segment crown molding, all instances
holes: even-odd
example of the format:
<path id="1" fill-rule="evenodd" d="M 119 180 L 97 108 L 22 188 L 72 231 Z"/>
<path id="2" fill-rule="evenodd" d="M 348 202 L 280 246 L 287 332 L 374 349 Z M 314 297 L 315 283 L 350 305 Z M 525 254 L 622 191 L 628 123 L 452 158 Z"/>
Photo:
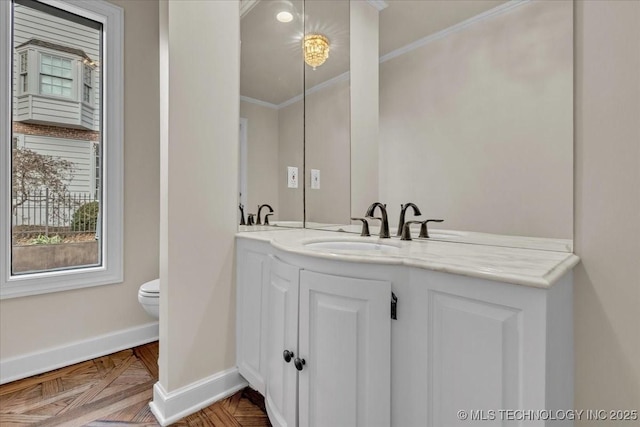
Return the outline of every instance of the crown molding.
<path id="1" fill-rule="evenodd" d="M 241 19 L 245 17 L 257 4 L 260 0 L 241 0 L 239 4 L 240 10 L 240 15 Z"/>
<path id="2" fill-rule="evenodd" d="M 511 0 L 491 9 L 452 26 L 403 46 L 380 57 L 379 62 L 382 63 L 426 45 L 430 43 L 467 28 L 472 25 L 490 18 L 510 11 L 522 5 L 530 2 L 532 0 Z"/>
<path id="3" fill-rule="evenodd" d="M 383 10 L 389 6 L 387 2 L 383 0 L 367 0 L 368 3 L 373 7 L 379 11 L 379 12 Z"/>
<path id="4" fill-rule="evenodd" d="M 520 6 L 531 2 L 531 0 L 511 0 L 505 3 L 438 32 L 413 42 L 386 54 L 379 58 L 379 63 L 382 63 L 409 52 L 454 33 L 462 30 L 476 23 L 510 11 Z M 303 94 L 299 94 L 279 104 L 275 104 L 260 100 L 243 96 L 240 97 L 241 100 L 270 108 L 280 109 L 288 106 L 303 99 Z M 305 91 L 304 94 L 308 95 L 345 80 L 349 80 L 350 75 L 348 71 L 331 79 L 321 83 Z M 373 3 L 388 5 L 384 0 L 367 0 L 368 3 L 377 8 Z M 244 2 L 252 1 L 256 2 L 260 0 L 244 0 Z"/>
<path id="5" fill-rule="evenodd" d="M 304 93 L 305 96 L 319 91 L 333 85 L 344 81 L 348 81 L 350 77 L 350 72 L 348 71 L 321 83 L 306 90 Z M 303 99 L 303 94 L 300 94 L 292 98 L 277 105 L 277 108 L 280 109 L 290 105 Z"/>
<path id="6" fill-rule="evenodd" d="M 239 100 L 246 102 L 258 105 L 264 107 L 275 109 L 279 109 L 279 105 L 278 105 L 264 101 L 257 99 L 241 95 Z"/>

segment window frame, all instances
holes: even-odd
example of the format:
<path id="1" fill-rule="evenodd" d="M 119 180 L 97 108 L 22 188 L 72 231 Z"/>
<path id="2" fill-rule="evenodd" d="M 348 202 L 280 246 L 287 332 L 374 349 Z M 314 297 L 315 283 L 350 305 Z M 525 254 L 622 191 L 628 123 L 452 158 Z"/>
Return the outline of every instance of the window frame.
<path id="1" fill-rule="evenodd" d="M 29 81 L 28 83 L 29 71 L 28 69 L 29 65 L 29 50 L 25 50 L 19 53 L 19 58 L 20 64 L 18 68 L 19 74 L 19 80 L 17 86 L 19 89 L 19 94 L 22 95 L 28 93 L 29 89 Z"/>
<path id="2" fill-rule="evenodd" d="M 12 58 L 0 67 L 0 143 L 0 161 L 0 299 L 6 299 L 123 282 L 123 126 L 124 72 L 123 63 L 124 47 L 124 14 L 123 9 L 104 0 L 85 1 L 79 0 L 37 0 L 41 3 L 91 19 L 102 24 L 102 93 L 109 96 L 101 96 L 102 121 L 101 125 L 102 139 L 103 180 L 100 240 L 102 253 L 100 266 L 73 268 L 62 270 L 15 275 L 11 275 L 11 169 L 12 103 L 13 63 L 12 27 L 13 1 L 0 1 L 0 58 Z"/>
<path id="3" fill-rule="evenodd" d="M 39 59 L 38 64 L 38 95 L 45 97 L 49 97 L 78 102 L 77 97 L 74 92 L 74 86 L 77 86 L 77 77 L 74 68 L 77 68 L 78 59 L 42 51 L 38 51 L 38 55 Z M 58 59 L 62 61 L 68 61 L 69 65 L 70 77 L 65 77 L 53 74 L 54 73 L 45 73 L 42 69 L 44 65 L 44 57 L 48 57 Z M 70 82 L 69 89 L 69 96 L 43 92 L 42 88 L 44 84 L 42 80 L 43 75 L 52 79 L 56 79 L 65 80 Z M 55 67 L 52 63 L 49 67 Z M 53 84 L 49 84 L 50 86 L 54 86 Z"/>
<path id="4" fill-rule="evenodd" d="M 81 61 L 81 72 L 80 91 L 80 95 L 79 97 L 81 102 L 87 105 L 92 106 L 93 96 L 93 68 L 87 64 Z M 89 77 L 87 83 L 86 74 L 84 74 L 88 72 Z M 85 99 L 85 95 L 88 95 L 88 99 Z"/>

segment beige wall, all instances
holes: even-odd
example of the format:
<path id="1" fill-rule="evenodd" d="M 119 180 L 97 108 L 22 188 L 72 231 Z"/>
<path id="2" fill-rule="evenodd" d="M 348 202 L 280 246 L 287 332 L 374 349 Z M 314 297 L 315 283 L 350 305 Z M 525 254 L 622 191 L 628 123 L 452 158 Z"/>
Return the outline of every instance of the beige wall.
<path id="1" fill-rule="evenodd" d="M 243 101 L 240 102 L 240 116 L 248 119 L 248 206 L 244 213 L 256 213 L 258 203 L 269 203 L 276 210 L 272 220 L 302 220 L 302 186 L 306 184 L 307 221 L 327 223 L 349 223 L 350 184 L 350 141 L 349 100 L 350 86 L 348 80 L 339 82 L 307 95 L 304 103 L 300 101 L 279 109 L 270 108 Z M 299 189 L 289 189 L 286 184 L 286 166 L 298 166 L 300 175 Z M 310 190 L 310 172 L 312 168 L 321 170 L 321 190 Z M 306 139 L 306 178 L 302 180 L 303 134 Z M 303 108 L 306 124 L 303 128 Z"/>
<path id="2" fill-rule="evenodd" d="M 257 213 L 257 205 L 266 203 L 273 207 L 276 213 L 269 219 L 275 220 L 279 218 L 280 211 L 278 194 L 279 146 L 278 115 L 278 109 L 261 106 L 248 102 L 240 101 L 240 117 L 246 118 L 248 123 L 247 136 L 247 206 L 245 206 L 245 215 L 249 213 Z M 263 216 L 267 210 L 263 209 Z"/>
<path id="3" fill-rule="evenodd" d="M 575 184 L 575 250 L 582 260 L 576 269 L 574 290 L 575 366 L 575 407 L 582 409 L 640 409 L 640 63 L 640 1 L 578 1 L 576 5 L 576 111 Z M 606 422 L 607 426 L 639 426 L 637 422 Z M 592 422 L 581 422 L 576 425 L 586 426 L 597 425 Z"/>
<path id="4" fill-rule="evenodd" d="M 115 1 L 111 2 L 124 8 L 125 30 L 124 53 L 125 57 L 124 144 L 124 283 L 0 301 L 0 358 L 5 359 L 52 348 L 141 325 L 154 321 L 143 310 L 137 300 L 138 287 L 144 282 L 158 277 L 159 171 L 158 3 L 150 1 Z"/>
<path id="5" fill-rule="evenodd" d="M 309 222 L 349 224 L 350 220 L 350 159 L 350 82 L 346 80 L 321 89 L 306 96 L 304 105 L 305 111 L 305 140 L 306 174 L 305 180 L 306 192 L 305 200 L 306 206 L 306 220 Z M 320 189 L 312 189 L 310 182 L 310 169 L 320 169 Z"/>
<path id="6" fill-rule="evenodd" d="M 279 148 L 278 186 L 279 196 L 279 219 L 289 221 L 303 221 L 303 185 L 304 181 L 299 177 L 299 187 L 295 189 L 287 187 L 287 167 L 290 166 L 298 167 L 298 172 L 302 177 L 303 169 L 303 151 L 304 131 L 303 120 L 304 114 L 302 102 L 297 102 L 278 110 Z"/>
<path id="7" fill-rule="evenodd" d="M 378 45 L 379 35 L 379 11 L 367 2 L 361 1 L 351 1 L 350 6 L 350 39 L 351 115 L 351 178 L 351 216 L 363 218 L 369 205 L 380 199 L 378 183 L 380 171 L 379 166 L 379 74 L 380 70 L 377 66 L 379 59 Z"/>
<path id="8" fill-rule="evenodd" d="M 239 7 L 236 1 L 185 1 L 163 2 L 162 29 L 162 52 L 169 57 L 163 64 L 162 122 L 167 124 L 163 129 L 161 169 L 162 180 L 161 197 L 160 259 L 161 299 L 160 326 L 160 385 L 168 392 L 234 366 L 235 362 L 235 321 L 234 236 L 237 230 L 239 94 Z"/>
<path id="9" fill-rule="evenodd" d="M 640 397 L 640 265 L 640 153 L 638 119 L 640 115 L 640 29 L 640 1 L 591 1 L 576 3 L 576 88 L 575 229 L 576 251 L 582 259 L 575 276 L 576 409 L 637 408 Z M 175 82 L 170 94 L 177 108 L 183 96 L 196 103 L 193 120 L 171 109 L 171 136 L 163 154 L 163 236 L 163 291 L 173 295 L 162 300 L 164 320 L 161 324 L 161 382 L 168 391 L 234 365 L 233 239 L 237 198 L 235 178 L 220 186 L 221 179 L 237 175 L 237 43 L 237 4 L 232 7 L 223 2 L 195 2 L 172 14 L 171 27 L 179 34 L 172 37 L 172 76 L 189 75 L 195 81 L 218 82 L 192 91 L 179 91 Z M 158 87 L 157 62 L 158 5 L 151 1 L 117 1 L 125 10 L 125 280 L 124 284 L 0 301 L 0 357 L 5 358 L 60 345 L 148 322 L 135 297 L 139 284 L 158 275 L 158 217 Z M 185 57 L 193 47 L 216 52 L 210 58 L 225 58 L 214 79 L 199 66 L 194 77 Z M 186 187 L 212 194 L 186 214 L 179 195 Z M 205 28 L 206 37 L 200 41 L 190 38 L 189 28 Z M 203 95 L 213 96 L 226 102 L 213 103 Z M 189 261 L 181 252 L 194 256 Z"/>
<path id="10" fill-rule="evenodd" d="M 573 106 L 572 3 L 567 1 L 527 3 L 502 14 L 484 20 L 381 64 L 380 73 L 380 198 L 389 204 L 393 225 L 397 220 L 400 204 L 412 201 L 420 207 L 424 216 L 445 219 L 441 228 L 543 237 L 572 238 L 572 176 Z"/>
<path id="11" fill-rule="evenodd" d="M 575 280 L 576 408 L 594 409 L 605 408 L 637 408 L 640 400 L 640 371 L 639 312 L 640 272 L 637 261 L 640 257 L 640 234 L 638 217 L 640 210 L 640 160 L 638 126 L 640 111 L 638 92 L 640 71 L 638 21 L 640 14 L 640 2 L 577 2 L 576 29 L 576 85 L 575 228 L 576 250 L 583 262 L 577 267 Z M 211 314 L 204 313 L 203 304 L 213 311 L 220 308 L 215 300 L 221 299 L 229 304 L 225 281 L 209 285 L 216 289 L 216 298 L 208 298 L 193 311 L 170 311 L 177 328 L 186 328 L 190 341 L 198 339 L 218 343 L 214 348 L 189 346 L 171 350 L 184 355 L 178 366 L 170 365 L 174 375 L 184 370 L 185 359 L 196 360 L 200 368 L 189 371 L 188 378 L 201 377 L 230 364 L 219 362 L 230 358 L 229 353 L 234 341 L 232 322 L 223 321 L 211 328 Z M 205 370 L 197 352 L 210 349 L 210 368 Z M 222 112 L 216 113 L 216 122 L 235 121 Z M 226 280 L 233 261 L 227 260 L 222 268 Z M 162 360 L 161 373 L 169 369 L 169 360 Z M 162 348 L 179 345 L 170 338 Z M 214 196 L 224 195 L 224 190 L 214 187 Z M 199 272 L 203 281 L 209 279 L 209 272 Z M 190 286 L 186 282 L 174 286 L 184 289 Z M 230 22 L 235 11 L 226 11 Z M 226 307 L 219 316 L 230 315 Z M 233 217 L 234 209 L 229 208 L 229 218 Z M 301 110 L 290 113 L 301 116 Z"/>

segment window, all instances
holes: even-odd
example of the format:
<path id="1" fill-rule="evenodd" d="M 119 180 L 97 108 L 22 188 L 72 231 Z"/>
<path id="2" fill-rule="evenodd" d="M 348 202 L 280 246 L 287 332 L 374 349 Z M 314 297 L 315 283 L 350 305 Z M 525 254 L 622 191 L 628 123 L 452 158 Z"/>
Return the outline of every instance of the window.
<path id="1" fill-rule="evenodd" d="M 28 92 L 28 52 L 24 52 L 20 54 L 20 83 L 21 92 L 24 93 Z"/>
<path id="2" fill-rule="evenodd" d="M 13 85 L 0 85 L 0 298 L 10 298 L 122 282 L 122 222 L 123 50 L 123 10 L 105 0 L 79 2 L 72 0 L 13 0 L 0 2 L 0 81 L 13 81 Z M 80 233 L 91 248 L 88 258 L 72 261 L 64 255 L 62 263 L 52 264 L 68 244 L 65 235 L 72 235 L 74 242 Z M 23 254 L 36 241 L 46 244 L 44 256 L 28 257 Z M 18 173 L 21 169 L 30 168 L 30 174 Z M 28 92 L 34 97 L 17 97 Z"/>
<path id="3" fill-rule="evenodd" d="M 83 67 L 83 102 L 90 103 L 91 99 L 92 77 L 92 70 L 86 63 Z"/>
<path id="4" fill-rule="evenodd" d="M 40 79 L 40 94 L 60 96 L 70 98 L 72 95 L 72 86 L 73 82 L 72 75 L 72 64 L 71 60 L 58 57 L 51 55 L 41 54 Z"/>

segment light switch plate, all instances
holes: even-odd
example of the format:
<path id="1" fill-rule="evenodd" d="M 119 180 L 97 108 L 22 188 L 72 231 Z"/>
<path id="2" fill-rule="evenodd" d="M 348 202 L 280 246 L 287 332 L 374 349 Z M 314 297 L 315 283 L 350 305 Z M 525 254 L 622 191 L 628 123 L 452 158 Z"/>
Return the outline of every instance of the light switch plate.
<path id="1" fill-rule="evenodd" d="M 320 189 L 320 170 L 315 169 L 311 169 L 311 188 L 314 189 Z"/>
<path id="2" fill-rule="evenodd" d="M 288 168 L 287 166 L 287 174 L 288 188 L 298 188 L 298 168 L 289 166 Z"/>

